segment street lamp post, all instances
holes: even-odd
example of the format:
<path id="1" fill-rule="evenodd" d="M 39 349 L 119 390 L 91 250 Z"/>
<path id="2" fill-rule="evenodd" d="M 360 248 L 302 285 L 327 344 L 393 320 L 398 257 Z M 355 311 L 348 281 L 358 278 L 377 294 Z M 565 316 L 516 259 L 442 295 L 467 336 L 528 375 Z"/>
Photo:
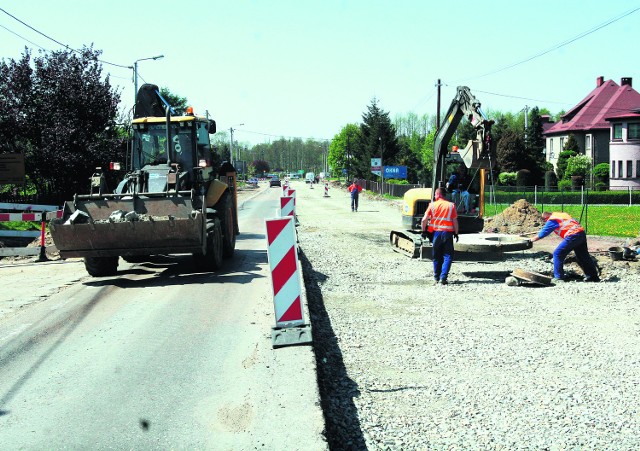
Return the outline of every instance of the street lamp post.
<path id="1" fill-rule="evenodd" d="M 137 101 L 138 81 L 138 63 L 139 61 L 150 60 L 155 60 L 164 58 L 164 55 L 159 55 L 157 56 L 139 59 L 134 62 L 134 65 L 128 68 L 133 69 L 134 73 L 134 109 Z"/>
<path id="2" fill-rule="evenodd" d="M 235 129 L 232 127 L 230 127 L 230 162 L 233 166 L 234 157 L 233 156 L 233 132 L 237 129 Z M 244 124 L 245 123 L 243 123 L 235 125 L 236 126 L 243 126 Z"/>

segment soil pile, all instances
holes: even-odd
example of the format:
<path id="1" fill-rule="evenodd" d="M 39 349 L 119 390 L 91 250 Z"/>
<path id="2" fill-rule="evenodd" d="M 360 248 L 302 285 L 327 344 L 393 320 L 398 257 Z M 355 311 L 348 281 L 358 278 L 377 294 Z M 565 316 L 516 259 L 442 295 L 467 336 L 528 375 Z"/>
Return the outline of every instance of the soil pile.
<path id="1" fill-rule="evenodd" d="M 524 199 L 520 199 L 507 208 L 501 213 L 493 217 L 486 218 L 485 223 L 484 232 L 491 233 L 503 233 L 520 235 L 523 234 L 531 234 L 540 230 L 544 223 L 541 212 L 536 207 L 529 203 Z"/>

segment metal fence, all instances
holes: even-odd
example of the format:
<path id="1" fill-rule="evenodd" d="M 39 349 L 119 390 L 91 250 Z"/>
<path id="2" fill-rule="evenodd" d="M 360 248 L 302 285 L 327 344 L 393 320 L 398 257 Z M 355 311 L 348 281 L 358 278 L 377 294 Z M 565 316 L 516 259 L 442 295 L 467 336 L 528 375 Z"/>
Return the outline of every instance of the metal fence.
<path id="1" fill-rule="evenodd" d="M 576 205 L 593 204 L 640 205 L 640 187 L 628 187 L 621 189 L 602 191 L 596 191 L 581 187 L 570 190 L 547 189 L 543 186 L 506 186 L 488 185 L 485 192 L 485 201 L 489 204 L 510 204 L 520 199 L 524 199 L 533 205 L 548 204 L 561 204 Z M 359 179 L 360 185 L 367 190 L 377 193 L 402 198 L 407 191 L 413 188 L 423 188 L 428 186 L 417 184 L 398 185 L 363 179 Z"/>
<path id="2" fill-rule="evenodd" d="M 398 197 L 402 198 L 407 191 L 413 188 L 418 188 L 423 187 L 423 185 L 417 184 L 410 184 L 404 185 L 376 182 L 378 181 L 366 180 L 363 179 L 359 181 L 361 185 L 364 189 L 381 194 L 386 194 L 394 197 Z"/>
<path id="3" fill-rule="evenodd" d="M 535 205 L 544 204 L 554 204 L 558 205 L 567 204 L 576 205 L 593 204 L 636 205 L 640 205 L 640 187 L 628 187 L 621 189 L 602 191 L 595 191 L 582 187 L 570 190 L 547 189 L 543 186 L 513 187 L 515 186 L 488 186 L 485 195 L 486 202 L 492 204 L 498 203 L 502 204 L 507 203 L 512 203 L 520 199 L 525 199 L 530 203 Z"/>

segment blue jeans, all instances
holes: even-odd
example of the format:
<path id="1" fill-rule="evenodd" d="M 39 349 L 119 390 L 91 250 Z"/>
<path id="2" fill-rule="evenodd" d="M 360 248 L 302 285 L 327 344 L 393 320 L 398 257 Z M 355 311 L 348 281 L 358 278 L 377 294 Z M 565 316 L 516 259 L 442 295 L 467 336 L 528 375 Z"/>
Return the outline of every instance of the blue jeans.
<path id="1" fill-rule="evenodd" d="M 434 271 L 434 279 L 437 281 L 447 280 L 449 271 L 453 260 L 454 247 L 453 240 L 453 232 L 437 231 L 433 234 L 432 246 L 433 244 L 432 252 Z"/>
<path id="2" fill-rule="evenodd" d="M 351 207 L 352 211 L 357 211 L 358 207 L 358 198 L 359 196 L 357 195 L 353 196 L 352 194 L 351 199 Z"/>
<path id="3" fill-rule="evenodd" d="M 584 272 L 586 276 L 594 277 L 598 276 L 597 268 L 590 256 L 587 247 L 586 235 L 583 231 L 575 234 L 565 237 L 555 250 L 553 254 L 554 270 L 554 277 L 561 280 L 564 276 L 563 262 L 572 249 L 575 253 L 577 262 Z"/>

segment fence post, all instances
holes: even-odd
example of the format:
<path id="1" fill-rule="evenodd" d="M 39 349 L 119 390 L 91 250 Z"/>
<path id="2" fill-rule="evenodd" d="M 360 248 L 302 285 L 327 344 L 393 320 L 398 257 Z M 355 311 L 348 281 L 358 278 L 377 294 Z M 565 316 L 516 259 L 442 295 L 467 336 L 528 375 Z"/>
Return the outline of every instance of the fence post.
<path id="1" fill-rule="evenodd" d="M 629 198 L 629 206 L 632 206 L 632 193 L 631 186 L 628 186 Z"/>
<path id="2" fill-rule="evenodd" d="M 534 185 L 534 205 L 537 206 L 537 185 Z"/>

